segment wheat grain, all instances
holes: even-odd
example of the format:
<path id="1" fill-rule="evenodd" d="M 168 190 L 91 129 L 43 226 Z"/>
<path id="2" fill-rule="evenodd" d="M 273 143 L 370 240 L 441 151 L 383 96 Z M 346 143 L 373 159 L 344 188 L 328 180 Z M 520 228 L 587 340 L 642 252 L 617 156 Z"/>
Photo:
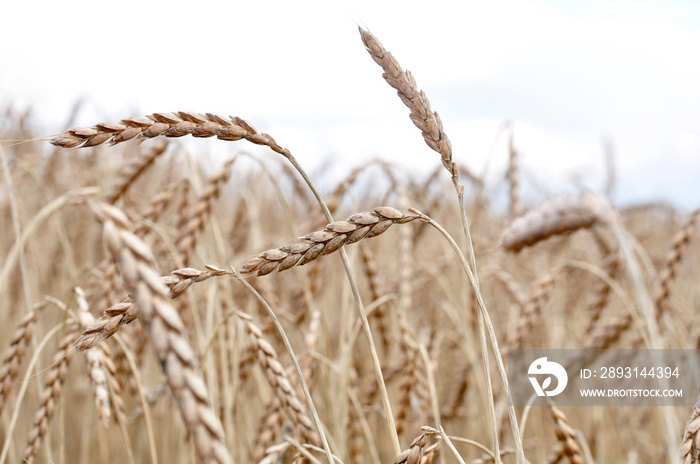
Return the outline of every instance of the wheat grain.
<path id="1" fill-rule="evenodd" d="M 254 127 L 244 120 L 238 117 L 226 118 L 209 113 L 202 114 L 187 112 L 176 112 L 174 113 L 157 113 L 144 117 L 135 117 L 124 119 L 119 122 L 111 122 L 101 123 L 94 126 L 72 129 L 51 139 L 49 143 L 64 148 L 74 148 L 91 147 L 107 143 L 114 145 L 133 139 L 142 140 L 160 136 L 169 137 L 180 137 L 188 135 L 199 138 L 216 137 L 221 140 L 234 141 L 244 139 L 255 144 L 268 146 L 274 151 L 281 154 L 285 154 L 285 149 L 278 145 L 274 139 L 267 134 L 258 132 Z"/>
<path id="2" fill-rule="evenodd" d="M 555 281 L 556 271 L 549 273 L 534 283 L 530 291 L 526 304 L 522 306 L 517 322 L 515 332 L 507 345 L 509 349 L 518 349 L 523 348 L 527 339 L 532 335 L 531 333 L 538 319 L 540 319 L 543 307 L 549 298 Z"/>

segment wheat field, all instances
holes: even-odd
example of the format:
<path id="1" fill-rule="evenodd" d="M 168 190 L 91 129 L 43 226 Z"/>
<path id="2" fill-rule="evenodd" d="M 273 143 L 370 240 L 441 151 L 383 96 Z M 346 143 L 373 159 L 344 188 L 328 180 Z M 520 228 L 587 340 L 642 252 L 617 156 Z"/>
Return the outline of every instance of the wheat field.
<path id="1" fill-rule="evenodd" d="M 0 120 L 2 183 L 0 194 L 2 327 L 0 377 L 1 462 L 248 463 L 316 462 L 367 463 L 578 463 L 697 462 L 700 449 L 700 407 L 508 407 L 504 376 L 509 348 L 700 348 L 700 329 L 694 324 L 700 298 L 697 282 L 700 259 L 696 228 L 699 213 L 654 204 L 618 209 L 602 193 L 584 192 L 531 204 L 521 201 L 517 150 L 511 148 L 508 171 L 509 209 L 495 208 L 482 179 L 462 167 L 439 118 L 413 78 L 370 32 L 360 29 L 361 42 L 409 111 L 410 119 L 435 154 L 435 172 L 422 178 L 386 161 L 360 165 L 335 186 L 318 189 L 288 147 L 241 117 L 187 112 L 157 113 L 67 130 L 53 137 L 35 132 L 30 116 L 6 107 Z M 178 141 L 184 137 L 215 138 L 231 147 L 225 160 L 192 151 Z"/>

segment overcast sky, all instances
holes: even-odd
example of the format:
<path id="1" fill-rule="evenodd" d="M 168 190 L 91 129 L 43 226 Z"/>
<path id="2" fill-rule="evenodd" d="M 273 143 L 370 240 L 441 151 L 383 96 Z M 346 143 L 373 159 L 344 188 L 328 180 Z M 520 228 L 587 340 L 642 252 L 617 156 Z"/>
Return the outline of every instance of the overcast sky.
<path id="1" fill-rule="evenodd" d="M 51 133 L 60 131 L 76 99 L 84 98 L 87 104 L 78 117 L 77 125 L 161 111 L 187 110 L 240 116 L 272 135 L 309 167 L 330 159 L 341 169 L 380 155 L 412 169 L 430 170 L 439 163 L 439 156 L 429 150 L 409 120 L 408 113 L 360 42 L 356 21 L 367 26 L 414 76 L 441 116 L 457 158 L 477 172 L 486 170 L 495 190 L 506 166 L 505 138 L 489 153 L 500 126 L 506 119 L 514 122 L 515 143 L 522 156 L 523 177 L 536 196 L 585 188 L 602 191 L 604 179 L 603 139 L 611 140 L 619 173 L 615 199 L 620 203 L 667 200 L 688 208 L 700 207 L 700 2 L 691 1 L 509 1 L 335 2 L 125 1 L 113 2 L 75 1 L 4 2 L 0 41 L 0 104 L 31 105 L 40 117 L 41 128 Z"/>

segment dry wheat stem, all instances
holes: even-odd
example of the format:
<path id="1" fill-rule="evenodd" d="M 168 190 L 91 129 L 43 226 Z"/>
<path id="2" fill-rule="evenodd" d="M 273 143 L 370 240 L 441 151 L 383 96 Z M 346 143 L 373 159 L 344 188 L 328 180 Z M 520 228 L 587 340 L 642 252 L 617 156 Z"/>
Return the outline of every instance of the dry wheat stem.
<path id="1" fill-rule="evenodd" d="M 384 48 L 376 37 L 366 30 L 359 28 L 362 40 L 367 50 L 375 62 L 383 68 L 383 77 L 391 87 L 395 88 L 402 101 L 410 110 L 410 117 L 416 127 L 421 130 L 424 140 L 429 147 L 441 155 L 442 163 L 451 176 L 453 184 L 458 194 L 462 194 L 464 189 L 459 182 L 459 174 L 457 165 L 452 161 L 452 149 L 451 144 L 443 129 L 442 123 L 438 114 L 432 111 L 429 100 L 423 91 L 419 91 L 415 81 L 410 71 L 404 71 L 394 56 Z"/>
<path id="2" fill-rule="evenodd" d="M 156 271 L 151 251 L 143 242 L 130 232 L 130 222 L 120 210 L 107 204 L 93 203 L 92 205 L 103 224 L 104 240 L 109 250 L 118 261 L 123 280 L 139 305 L 140 318 L 146 328 L 166 376 L 170 388 L 179 406 L 186 427 L 193 439 L 196 452 L 200 461 L 207 463 L 227 464 L 233 461 L 223 441 L 223 428 L 210 403 L 208 389 L 202 378 L 197 357 L 187 339 L 182 321 L 168 300 L 168 289 Z"/>
<path id="3" fill-rule="evenodd" d="M 20 241 L 22 234 L 16 195 L 5 150 L 0 145 L 0 164 L 2 165 L 4 182 L 7 186 L 7 192 L 16 244 Z M 22 246 L 19 250 L 19 263 L 21 282 L 25 308 L 27 314 L 32 314 L 30 291 L 24 249 Z"/>
<path id="4" fill-rule="evenodd" d="M 405 213 L 390 207 L 379 207 L 370 212 L 364 212 L 350 216 L 347 220 L 330 223 L 323 230 L 314 232 L 302 237 L 298 241 L 282 247 L 265 251 L 248 260 L 241 269 L 242 274 L 254 274 L 258 276 L 263 276 L 275 271 L 280 272 L 298 265 L 304 265 L 322 256 L 335 252 L 343 246 L 354 243 L 360 240 L 376 236 L 384 232 L 393 224 L 404 224 L 420 218 L 417 214 Z"/>
<path id="5" fill-rule="evenodd" d="M 501 382 L 508 399 L 508 403 L 512 404 L 511 396 L 506 371 L 500 351 L 494 328 L 479 289 L 477 277 L 467 261 L 458 245 L 446 230 L 437 222 L 412 207 L 409 211 L 421 216 L 422 221 L 427 222 L 442 234 L 456 253 L 472 287 L 477 301 L 478 314 L 480 315 L 479 323 L 482 336 L 482 359 L 487 380 L 491 378 L 488 368 L 488 352 L 483 346 L 485 342 L 483 338 L 487 333 L 495 357 Z M 508 410 L 510 423 L 516 447 L 516 455 L 519 464 L 525 464 L 525 460 L 521 436 L 513 407 L 509 407 Z M 495 409 L 492 399 L 489 401 L 492 425 L 496 434 L 496 424 Z M 487 388 L 490 398 L 493 398 L 491 384 L 487 381 Z M 496 461 L 500 463 L 500 453 L 495 455 Z M 494 442 L 497 446 L 497 436 Z"/>
<path id="6" fill-rule="evenodd" d="M 452 442 L 452 437 L 448 436 L 442 426 L 437 429 L 430 427 L 425 426 L 421 428 L 424 432 L 432 434 L 437 435 L 445 442 L 447 446 L 452 452 L 455 457 L 460 464 L 466 464 L 461 456 Z M 500 462 L 500 453 L 497 457 L 496 462 Z"/>

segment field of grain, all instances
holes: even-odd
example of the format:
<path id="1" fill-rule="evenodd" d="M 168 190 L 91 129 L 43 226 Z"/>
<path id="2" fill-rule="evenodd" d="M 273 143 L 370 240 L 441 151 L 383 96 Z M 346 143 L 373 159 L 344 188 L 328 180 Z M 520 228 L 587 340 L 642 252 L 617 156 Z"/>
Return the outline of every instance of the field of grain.
<path id="1" fill-rule="evenodd" d="M 700 408 L 676 407 L 508 407 L 504 378 L 508 350 L 527 347 L 568 348 L 700 348 L 700 329 L 694 323 L 700 298 L 697 282 L 700 258 L 696 229 L 698 214 L 679 211 L 668 205 L 642 205 L 619 210 L 601 194 L 586 192 L 529 204 L 519 198 L 518 152 L 512 149 L 508 168 L 509 210 L 494 208 L 481 179 L 460 166 L 438 116 L 411 76 L 370 32 L 361 31 L 361 40 L 409 111 L 411 120 L 435 154 L 435 172 L 419 178 L 399 166 L 379 161 L 356 167 L 339 185 L 319 192 L 285 143 L 255 129 L 253 121 L 204 113 L 154 113 L 44 137 L 30 125 L 31 116 L 7 107 L 0 120 L 2 184 L 0 191 L 0 254 L 5 257 L 0 274 L 2 360 L 0 366 L 0 462 L 248 463 L 309 462 L 375 463 L 608 462 L 697 462 L 700 449 Z M 178 143 L 183 136 L 216 138 L 231 146 L 228 158 L 218 160 Z"/>

